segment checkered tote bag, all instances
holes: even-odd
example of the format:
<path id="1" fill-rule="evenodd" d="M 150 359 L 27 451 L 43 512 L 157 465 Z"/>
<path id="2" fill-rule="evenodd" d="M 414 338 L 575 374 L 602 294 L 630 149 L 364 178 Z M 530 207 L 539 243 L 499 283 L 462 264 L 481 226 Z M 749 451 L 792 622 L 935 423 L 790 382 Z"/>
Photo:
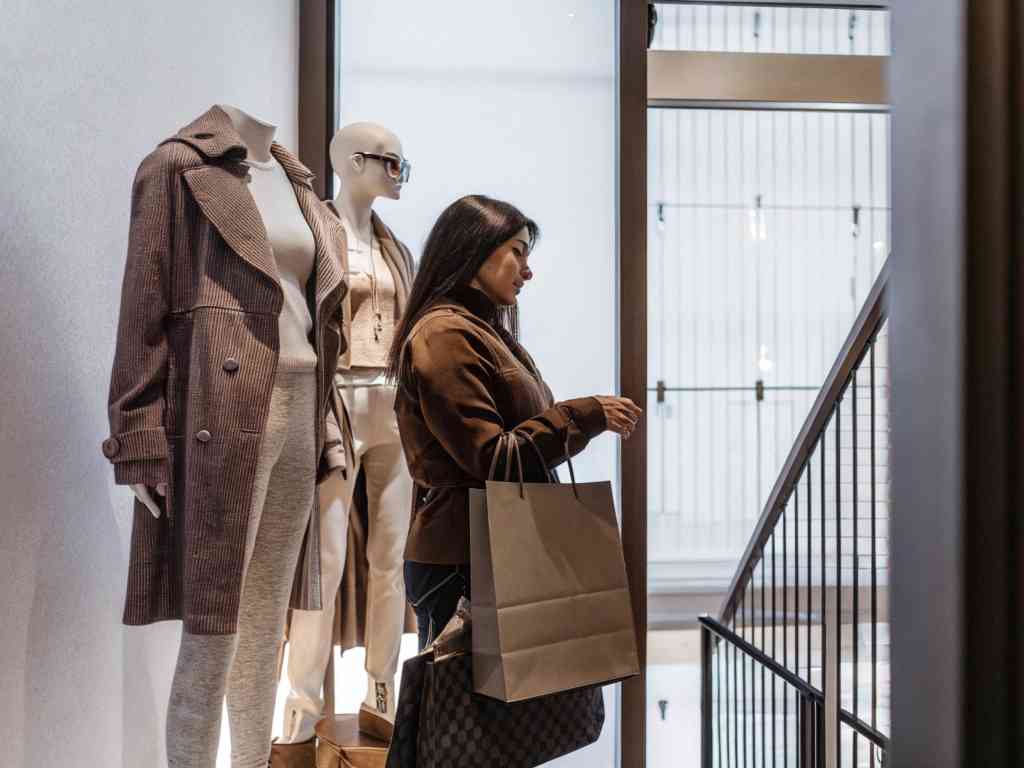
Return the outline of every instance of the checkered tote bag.
<path id="1" fill-rule="evenodd" d="M 601 734 L 605 715 L 601 687 L 588 687 L 508 704 L 473 692 L 472 656 L 464 654 L 426 663 L 420 714 L 418 745 L 418 768 L 532 768 L 595 742 Z"/>
<path id="2" fill-rule="evenodd" d="M 605 714 L 602 691 L 599 686 L 587 687 L 508 704 L 473 692 L 472 656 L 465 651 L 470 647 L 470 623 L 468 602 L 463 600 L 455 617 L 431 648 L 405 662 L 393 736 L 387 759 L 387 768 L 531 768 L 596 742 L 602 730 Z"/>

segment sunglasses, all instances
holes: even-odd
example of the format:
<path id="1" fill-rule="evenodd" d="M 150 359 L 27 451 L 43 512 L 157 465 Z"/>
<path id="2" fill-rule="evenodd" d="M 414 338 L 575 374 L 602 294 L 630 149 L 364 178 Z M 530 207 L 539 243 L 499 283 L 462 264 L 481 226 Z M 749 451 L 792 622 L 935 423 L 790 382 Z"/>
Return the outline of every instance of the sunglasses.
<path id="1" fill-rule="evenodd" d="M 411 165 L 406 159 L 397 157 L 393 155 L 386 155 L 364 152 L 356 152 L 352 156 L 357 156 L 377 160 L 383 163 L 388 174 L 391 178 L 401 183 L 405 183 L 409 181 L 411 174 Z"/>

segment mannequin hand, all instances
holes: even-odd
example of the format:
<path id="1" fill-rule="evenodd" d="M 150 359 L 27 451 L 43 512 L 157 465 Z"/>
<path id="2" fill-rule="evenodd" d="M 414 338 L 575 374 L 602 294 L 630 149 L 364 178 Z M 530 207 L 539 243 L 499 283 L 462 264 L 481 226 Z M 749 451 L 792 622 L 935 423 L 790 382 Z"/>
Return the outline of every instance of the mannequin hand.
<path id="1" fill-rule="evenodd" d="M 141 484 L 134 484 L 130 486 L 137 497 L 150 511 L 154 518 L 159 518 L 161 513 L 160 509 L 153 497 L 148 486 Z M 166 496 L 166 483 L 161 483 L 156 486 L 156 493 L 162 496 Z"/>
<path id="2" fill-rule="evenodd" d="M 614 396 L 595 396 L 603 407 L 607 425 L 607 429 L 620 435 L 625 439 L 629 439 L 643 411 L 631 399 Z"/>

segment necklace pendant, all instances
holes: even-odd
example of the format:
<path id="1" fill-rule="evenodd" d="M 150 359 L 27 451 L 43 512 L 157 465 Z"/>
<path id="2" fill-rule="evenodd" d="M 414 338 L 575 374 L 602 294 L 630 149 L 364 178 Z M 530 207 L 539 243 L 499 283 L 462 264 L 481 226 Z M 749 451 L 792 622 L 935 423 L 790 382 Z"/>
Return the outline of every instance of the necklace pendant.
<path id="1" fill-rule="evenodd" d="M 375 340 L 380 342 L 381 335 L 383 331 L 383 325 L 381 313 L 377 313 L 375 316 L 376 320 L 375 325 Z"/>

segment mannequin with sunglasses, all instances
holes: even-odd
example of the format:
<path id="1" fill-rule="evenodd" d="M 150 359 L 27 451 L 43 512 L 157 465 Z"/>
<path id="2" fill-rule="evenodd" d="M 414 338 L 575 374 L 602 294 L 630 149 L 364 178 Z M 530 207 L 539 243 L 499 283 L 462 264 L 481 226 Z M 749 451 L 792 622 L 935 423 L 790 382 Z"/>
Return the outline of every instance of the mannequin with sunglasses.
<path id="1" fill-rule="evenodd" d="M 367 504 L 365 559 L 367 563 L 365 640 L 368 692 L 359 714 L 359 730 L 387 741 L 391 737 L 396 696 L 394 681 L 407 609 L 404 596 L 403 555 L 410 518 L 412 487 L 399 437 L 394 410 L 395 390 L 384 377 L 388 351 L 411 286 L 413 265 L 409 251 L 383 223 L 371 208 L 378 197 L 398 200 L 411 171 L 396 135 L 375 123 L 355 123 L 342 128 L 332 140 L 329 157 L 342 185 L 331 206 L 347 234 L 347 252 L 341 254 L 350 289 L 343 306 L 343 324 L 349 343 L 339 362 L 335 380 L 334 417 L 328 419 L 328 461 L 333 469 L 319 487 L 321 514 L 321 575 L 324 595 L 322 612 L 294 611 L 291 618 L 287 674 L 290 690 L 284 713 L 283 735 L 274 746 L 277 765 L 311 765 L 305 758 L 286 761 L 288 750 L 311 748 L 315 724 L 323 715 L 321 688 L 332 647 L 335 621 L 335 597 L 346 569 L 346 558 L 363 558 L 363 551 L 353 552 L 348 546 L 353 493 L 359 471 L 364 473 Z"/>

